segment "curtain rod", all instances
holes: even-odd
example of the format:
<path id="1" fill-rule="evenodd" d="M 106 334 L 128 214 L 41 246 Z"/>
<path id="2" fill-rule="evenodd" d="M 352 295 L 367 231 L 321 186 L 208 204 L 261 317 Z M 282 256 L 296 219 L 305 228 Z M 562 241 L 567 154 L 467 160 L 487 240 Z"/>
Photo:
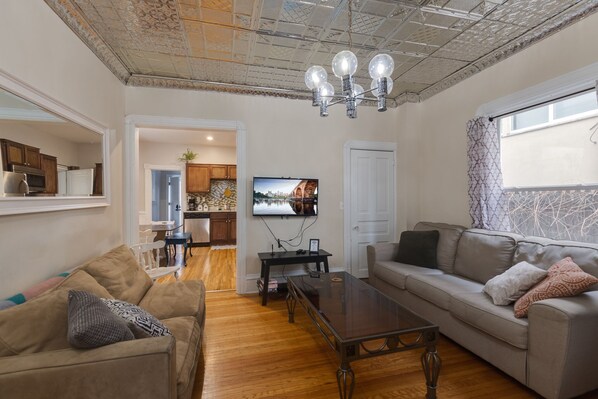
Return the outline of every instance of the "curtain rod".
<path id="1" fill-rule="evenodd" d="M 531 109 L 554 102 L 584 93 L 596 90 L 596 88 L 592 87 L 590 88 L 584 89 L 555 98 L 531 105 L 527 106 L 511 111 L 501 114 L 488 117 L 490 122 L 491 122 L 495 119 L 514 114 L 523 111 Z"/>

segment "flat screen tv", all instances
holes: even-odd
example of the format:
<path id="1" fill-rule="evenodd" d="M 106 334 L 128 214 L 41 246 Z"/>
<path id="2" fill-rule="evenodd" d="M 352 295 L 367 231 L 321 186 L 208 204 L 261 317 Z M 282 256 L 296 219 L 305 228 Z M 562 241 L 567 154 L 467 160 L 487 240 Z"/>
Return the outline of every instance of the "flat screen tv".
<path id="1" fill-rule="evenodd" d="M 261 177 L 254 177 L 253 182 L 253 216 L 317 216 L 318 212 L 318 179 L 298 178 L 283 178 Z"/>

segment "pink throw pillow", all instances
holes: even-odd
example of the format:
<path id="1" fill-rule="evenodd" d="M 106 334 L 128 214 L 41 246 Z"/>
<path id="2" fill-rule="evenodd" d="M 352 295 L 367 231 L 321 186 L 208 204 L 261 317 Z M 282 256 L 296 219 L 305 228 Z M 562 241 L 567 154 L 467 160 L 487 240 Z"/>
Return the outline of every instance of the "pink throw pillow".
<path id="1" fill-rule="evenodd" d="M 514 308 L 514 315 L 518 318 L 527 317 L 529 308 L 533 303 L 544 299 L 575 296 L 583 292 L 593 285 L 598 283 L 598 278 L 584 272 L 578 265 L 574 263 L 569 256 L 551 266 L 548 270 L 548 276 L 516 301 Z"/>

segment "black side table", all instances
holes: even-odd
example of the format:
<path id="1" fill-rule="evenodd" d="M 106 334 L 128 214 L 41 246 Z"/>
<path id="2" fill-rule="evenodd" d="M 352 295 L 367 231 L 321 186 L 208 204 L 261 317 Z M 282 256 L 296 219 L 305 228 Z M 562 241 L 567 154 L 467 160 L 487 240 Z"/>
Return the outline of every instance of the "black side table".
<path id="1" fill-rule="evenodd" d="M 264 285 L 262 292 L 262 306 L 267 305 L 268 295 L 268 285 L 271 266 L 287 265 L 292 264 L 312 263 L 316 264 L 317 271 L 321 271 L 321 264 L 323 263 L 325 272 L 329 273 L 328 257 L 332 255 L 326 251 L 320 249 L 317 253 L 306 252 L 302 254 L 298 254 L 294 251 L 282 252 L 269 252 L 257 253 L 261 261 L 261 270 L 260 277 L 263 279 Z"/>

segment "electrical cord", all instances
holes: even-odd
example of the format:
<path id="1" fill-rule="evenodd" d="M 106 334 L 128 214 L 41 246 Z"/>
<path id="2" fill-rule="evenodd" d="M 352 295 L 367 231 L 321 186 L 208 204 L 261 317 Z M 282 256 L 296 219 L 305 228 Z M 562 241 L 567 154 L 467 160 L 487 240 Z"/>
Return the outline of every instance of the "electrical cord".
<path id="1" fill-rule="evenodd" d="M 260 218 L 267 228 L 270 233 L 274 239 L 278 243 L 279 247 L 283 248 L 285 252 L 289 252 L 287 250 L 281 243 L 284 243 L 291 247 L 295 248 L 299 247 L 302 243 L 304 234 L 309 228 L 315 224 L 318 218 L 317 216 L 308 226 L 304 228 L 305 223 L 308 217 L 305 217 L 299 229 L 298 233 L 294 237 L 287 240 L 280 239 L 276 237 L 272 230 L 263 217 L 260 216 Z M 296 244 L 293 244 L 292 242 L 300 237 L 300 241 Z"/>

